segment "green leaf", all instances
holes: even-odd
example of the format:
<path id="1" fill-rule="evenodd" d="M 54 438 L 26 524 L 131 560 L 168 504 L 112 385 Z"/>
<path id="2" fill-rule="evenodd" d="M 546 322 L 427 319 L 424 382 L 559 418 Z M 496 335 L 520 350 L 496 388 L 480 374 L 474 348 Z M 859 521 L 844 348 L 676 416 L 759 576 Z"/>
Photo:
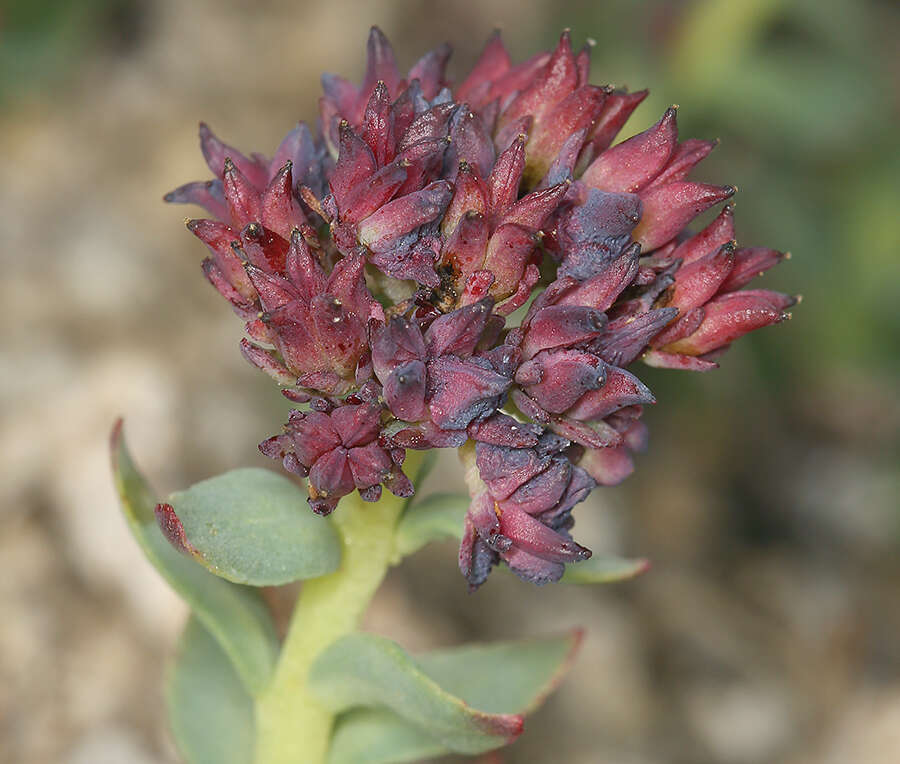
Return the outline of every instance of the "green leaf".
<path id="1" fill-rule="evenodd" d="M 411 475 L 408 468 L 407 472 L 414 485 L 416 493 L 408 499 L 406 506 L 406 510 L 416 502 L 423 484 L 434 468 L 437 462 L 439 453 L 437 449 L 433 449 L 417 453 L 421 454 L 421 458 L 417 465 L 413 459 L 412 467 L 415 473 Z M 408 453 L 407 460 L 411 456 Z"/>
<path id="2" fill-rule="evenodd" d="M 561 583 L 576 584 L 598 584 L 618 582 L 632 578 L 646 571 L 651 566 L 647 559 L 631 559 L 616 557 L 603 557 L 594 555 L 587 560 L 567 565 Z"/>
<path id="3" fill-rule="evenodd" d="M 446 690 L 458 696 L 475 708 L 493 713 L 507 713 L 528 714 L 539 706 L 561 681 L 579 647 L 582 635 L 579 629 L 566 635 L 539 639 L 468 645 L 430 652 L 417 656 L 416 660 L 422 670 Z"/>
<path id="4" fill-rule="evenodd" d="M 415 552 L 427 543 L 448 538 L 460 538 L 464 517 L 471 501 L 468 495 L 439 493 L 430 495 L 412 506 L 405 512 L 398 524 L 395 536 L 395 552 L 398 557 L 404 557 Z"/>
<path id="5" fill-rule="evenodd" d="M 113 471 L 123 510 L 132 532 L 146 556 L 179 595 L 186 601 L 202 624 L 217 641 L 233 663 L 238 674 L 251 692 L 256 693 L 263 689 L 273 669 L 278 654 L 278 641 L 271 618 L 258 590 L 230 583 L 209 573 L 189 557 L 179 553 L 165 537 L 156 522 L 154 514 L 155 499 L 147 483 L 134 465 L 124 440 L 121 419 L 113 429 L 111 443 Z"/>
<path id="6" fill-rule="evenodd" d="M 474 709 L 499 715 L 522 714 L 533 711 L 559 683 L 570 665 L 580 642 L 581 632 L 574 632 L 566 636 L 528 641 L 466 646 L 431 652 L 406 660 L 444 692 Z M 368 699 L 367 705 L 382 703 L 391 708 L 355 708 L 341 715 L 336 723 L 328 764 L 383 764 L 412 761 L 461 750 L 450 745 L 446 737 L 421 710 L 429 701 L 417 696 L 401 701 L 388 697 L 387 690 L 396 687 L 404 681 L 399 673 L 411 670 L 406 666 L 392 668 L 398 675 L 385 678 L 385 691 L 372 697 L 370 690 L 363 693 Z M 344 673 L 336 672 L 329 681 L 354 683 L 358 678 L 349 677 Z M 350 635 L 373 643 L 375 647 L 388 641 L 369 635 Z M 413 689 L 426 694 L 431 685 L 424 682 Z M 318 662 L 312 669 L 315 674 L 326 670 Z M 345 649 L 356 650 L 358 646 L 348 642 Z M 346 694 L 356 692 L 358 688 L 345 689 Z M 320 692 L 334 692 L 320 685 Z M 502 745 L 504 741 L 495 741 L 491 747 Z M 414 716 L 407 711 L 407 706 L 415 710 Z M 386 643 L 393 650 L 400 649 L 391 643 Z"/>
<path id="7" fill-rule="evenodd" d="M 270 470 L 246 468 L 234 470 L 196 484 L 185 491 L 173 494 L 168 501 L 174 512 L 166 518 L 166 527 L 184 541 L 197 559 L 214 574 L 233 582 L 258 586 L 273 586 L 321 576 L 336 570 L 340 563 L 341 549 L 337 534 L 329 521 L 309 511 L 305 493 L 289 479 Z"/>
<path id="8" fill-rule="evenodd" d="M 405 762 L 416 762 L 450 753 L 448 748 L 413 724 L 406 721 L 395 713 L 386 709 L 362 708 L 349 711 L 339 717 L 335 725 L 328 754 L 328 764 L 401 764 Z"/>
<path id="9" fill-rule="evenodd" d="M 335 713 L 359 706 L 385 706 L 441 742 L 449 750 L 460 753 L 476 754 L 510 743 L 521 733 L 522 717 L 514 714 L 490 714 L 471 708 L 461 699 L 444 690 L 419 667 L 413 659 L 394 642 L 371 634 L 353 633 L 338 639 L 323 651 L 312 665 L 308 677 L 308 687 L 321 703 Z"/>
<path id="10" fill-rule="evenodd" d="M 241 682 L 228 658 L 217 643 L 195 617 L 191 617 L 181 638 L 176 661 L 169 674 L 166 695 L 171 729 L 179 750 L 189 764 L 252 764 L 255 743 L 254 712 L 253 701 Z"/>

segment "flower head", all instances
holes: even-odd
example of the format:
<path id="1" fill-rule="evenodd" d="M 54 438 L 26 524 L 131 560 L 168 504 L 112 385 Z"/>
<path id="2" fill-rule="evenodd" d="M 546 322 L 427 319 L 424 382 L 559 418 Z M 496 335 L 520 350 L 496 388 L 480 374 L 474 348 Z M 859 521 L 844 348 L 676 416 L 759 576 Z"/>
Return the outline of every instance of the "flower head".
<path id="1" fill-rule="evenodd" d="M 455 84 L 446 77 L 447 45 L 425 55 L 403 75 L 385 35 L 373 28 L 362 84 L 325 74 L 318 134 L 300 123 L 268 158 L 237 152 L 200 125 L 201 148 L 215 178 L 177 188 L 166 200 L 203 205 L 214 219 L 189 221 L 188 228 L 210 248 L 203 272 L 246 323 L 243 355 L 285 387 L 284 394 L 298 404 L 281 434 L 262 442 L 260 449 L 309 481 L 310 503 L 317 513 L 332 512 L 341 497 L 357 489 L 366 500 L 378 500 L 383 486 L 403 497 L 414 490 L 401 468 L 406 449 L 458 447 L 467 463 L 472 502 L 464 530 L 459 566 L 474 589 L 500 561 L 536 584 L 559 580 L 565 566 L 591 555 L 571 538 L 572 509 L 597 486 L 618 483 L 634 470 L 633 453 L 646 448 L 647 432 L 639 417 L 655 397 L 630 368 L 638 359 L 655 366 L 706 371 L 738 336 L 785 318 L 792 297 L 745 286 L 785 256 L 772 249 L 737 246 L 730 205 L 697 234 L 688 229 L 695 216 L 733 196 L 736 188 L 693 181 L 689 175 L 717 144 L 679 137 L 674 106 L 646 131 L 612 145 L 625 122 L 647 94 L 589 84 L 590 49 L 574 52 L 567 31 L 555 49 L 514 65 L 498 34 L 491 38 L 470 73 Z M 522 321 L 509 319 L 521 307 Z"/>

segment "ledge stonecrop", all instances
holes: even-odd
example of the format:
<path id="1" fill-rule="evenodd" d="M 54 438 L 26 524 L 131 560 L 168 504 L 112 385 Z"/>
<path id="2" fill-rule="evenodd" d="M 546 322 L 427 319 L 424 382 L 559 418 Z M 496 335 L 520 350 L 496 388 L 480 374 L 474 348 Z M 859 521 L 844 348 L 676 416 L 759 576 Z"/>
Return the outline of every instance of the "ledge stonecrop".
<path id="1" fill-rule="evenodd" d="M 378 501 L 383 486 L 398 496 L 410 496 L 414 487 L 401 468 L 408 449 L 458 448 L 466 464 L 471 497 L 458 562 L 472 589 L 500 562 L 534 583 L 557 581 L 566 567 L 592 554 L 572 539 L 573 508 L 597 486 L 616 484 L 633 471 L 632 453 L 647 445 L 641 412 L 655 397 L 629 368 L 637 361 L 659 367 L 705 371 L 743 333 L 784 320 L 794 298 L 745 285 L 785 256 L 775 250 L 737 246 L 730 205 L 697 234 L 688 229 L 695 216 L 730 199 L 736 189 L 687 179 L 715 142 L 679 138 L 674 107 L 646 131 L 611 145 L 646 91 L 632 93 L 589 84 L 590 50 L 573 51 L 567 31 L 555 49 L 514 65 L 498 35 L 491 38 L 471 72 L 455 84 L 445 74 L 449 48 L 428 52 L 404 76 L 384 35 L 374 28 L 368 40 L 368 63 L 361 86 L 326 74 L 317 131 L 301 123 L 288 134 L 271 158 L 230 148 L 201 124 L 201 147 L 214 179 L 180 186 L 165 199 L 204 206 L 213 219 L 189 220 L 188 227 L 209 249 L 203 272 L 247 325 L 242 354 L 284 387 L 284 395 L 297 404 L 282 433 L 259 446 L 291 472 L 308 478 L 310 506 L 318 513 L 340 512 L 340 499 L 356 490 L 365 501 Z"/>

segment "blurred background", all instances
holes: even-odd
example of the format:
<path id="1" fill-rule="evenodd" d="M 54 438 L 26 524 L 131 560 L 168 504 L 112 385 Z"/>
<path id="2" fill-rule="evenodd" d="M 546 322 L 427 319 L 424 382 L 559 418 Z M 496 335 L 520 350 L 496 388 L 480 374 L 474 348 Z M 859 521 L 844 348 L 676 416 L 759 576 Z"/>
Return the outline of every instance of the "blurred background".
<path id="1" fill-rule="evenodd" d="M 241 326 L 199 273 L 204 249 L 180 224 L 193 210 L 163 206 L 160 196 L 179 183 L 208 177 L 196 141 L 196 123 L 201 117 L 234 146 L 269 153 L 298 118 L 314 119 L 321 70 L 359 78 L 368 26 L 377 22 L 392 39 L 403 67 L 444 39 L 455 45 L 451 71 L 462 72 L 497 25 L 517 60 L 554 44 L 561 28 L 571 27 L 576 46 L 593 37 L 593 82 L 652 88 L 623 134 L 642 131 L 675 102 L 683 135 L 723 140 L 697 177 L 736 185 L 739 242 L 791 250 L 794 258 L 766 276 L 764 286 L 804 295 L 791 322 L 744 339 L 706 376 L 638 369 L 660 401 L 646 416 L 653 436 L 634 476 L 620 487 L 597 491 L 576 513 L 581 540 L 599 552 L 650 557 L 654 568 L 635 582 L 604 588 L 531 587 L 501 573 L 470 597 L 457 571 L 454 544 L 430 547 L 390 574 L 365 623 L 412 649 L 586 627 L 586 639 L 572 675 L 501 760 L 579 764 L 886 764 L 900 760 L 900 138 L 900 6 L 886 0 L 789 0 L 542 2 L 503 0 L 242 3 L 235 0 L 4 0 L 0 5 L 0 300 L 5 308 L 0 347 L 0 762 L 157 764 L 178 761 L 166 728 L 160 683 L 186 610 L 143 560 L 119 515 L 108 470 L 107 434 L 116 415 L 125 415 L 132 450 L 161 494 L 238 465 L 271 466 L 255 446 L 282 423 L 285 405 L 271 383 L 243 362 L 236 349 Z M 450 453 L 425 489 L 456 489 L 460 474 Z"/>

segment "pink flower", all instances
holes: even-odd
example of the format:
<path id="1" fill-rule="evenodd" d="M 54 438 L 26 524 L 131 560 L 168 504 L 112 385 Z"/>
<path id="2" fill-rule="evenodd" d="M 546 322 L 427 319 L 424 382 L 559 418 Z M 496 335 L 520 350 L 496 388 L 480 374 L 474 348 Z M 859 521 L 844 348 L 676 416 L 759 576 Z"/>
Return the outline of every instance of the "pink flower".
<path id="1" fill-rule="evenodd" d="M 481 488 L 475 492 L 465 523 L 459 558 L 460 568 L 473 590 L 482 584 L 493 566 L 502 560 L 521 578 L 539 584 L 555 581 L 562 576 L 564 565 L 589 558 L 592 552 L 573 541 L 569 532 L 573 524 L 571 509 L 586 497 L 595 484 L 591 477 L 581 468 L 573 466 L 566 453 L 570 442 L 551 433 L 544 433 L 532 447 L 514 448 L 484 443 L 477 443 L 475 460 Z M 539 428 L 532 428 L 534 434 L 540 433 Z"/>
<path id="2" fill-rule="evenodd" d="M 339 499 L 357 489 L 365 501 L 376 501 L 380 498 L 382 482 L 396 495 L 404 497 L 412 495 L 414 488 L 401 469 L 404 452 L 383 447 L 379 440 L 381 410 L 378 404 L 370 402 L 344 404 L 333 408 L 319 398 L 317 408 L 308 412 L 292 411 L 283 435 L 273 437 L 260 444 L 260 450 L 269 457 L 281 459 L 286 470 L 309 478 L 310 505 L 317 514 L 329 514 L 337 505 Z"/>
<path id="3" fill-rule="evenodd" d="M 735 338 L 784 318 L 793 298 L 771 291 L 746 288 L 750 280 L 785 257 L 775 250 L 737 246 L 730 206 L 698 234 L 688 230 L 695 216 L 733 196 L 735 187 L 697 182 L 690 177 L 716 142 L 679 138 L 674 107 L 649 129 L 611 145 L 647 91 L 630 93 L 588 83 L 590 48 L 574 51 L 566 31 L 555 48 L 514 65 L 498 34 L 491 38 L 470 73 L 454 84 L 445 73 L 450 47 L 432 50 L 403 74 L 383 33 L 372 29 L 362 84 L 325 74 L 318 135 L 300 123 L 268 158 L 228 147 L 201 124 L 201 148 L 215 178 L 173 190 L 167 201 L 200 204 L 215 218 L 187 224 L 211 251 L 202 266 L 207 277 L 246 323 L 243 355 L 286 387 L 285 396 L 307 408 L 293 411 L 283 433 L 260 444 L 262 451 L 308 479 L 313 509 L 329 513 L 353 489 L 374 501 L 384 486 L 405 497 L 413 488 L 400 469 L 406 448 L 459 447 L 473 451 L 471 505 L 459 563 L 472 588 L 501 560 L 524 578 L 541 583 L 560 578 L 564 566 L 590 555 L 570 535 L 572 507 L 597 486 L 618 483 L 634 469 L 633 454 L 646 448 L 647 432 L 639 417 L 655 397 L 632 370 L 637 359 L 653 365 L 706 371 Z M 528 303 L 522 322 L 506 319 Z"/>
<path id="4" fill-rule="evenodd" d="M 375 375 L 382 384 L 385 402 L 398 421 L 393 430 L 394 440 L 413 447 L 462 445 L 468 437 L 466 428 L 489 417 L 498 409 L 511 383 L 511 373 L 518 358 L 513 348 L 500 347 L 500 352 L 475 352 L 481 342 L 491 340 L 503 323 L 501 319 L 492 322 L 493 300 L 485 299 L 432 319 L 423 333 L 419 323 L 396 316 L 373 333 L 372 356 Z M 406 423 L 419 423 L 407 428 Z"/>

